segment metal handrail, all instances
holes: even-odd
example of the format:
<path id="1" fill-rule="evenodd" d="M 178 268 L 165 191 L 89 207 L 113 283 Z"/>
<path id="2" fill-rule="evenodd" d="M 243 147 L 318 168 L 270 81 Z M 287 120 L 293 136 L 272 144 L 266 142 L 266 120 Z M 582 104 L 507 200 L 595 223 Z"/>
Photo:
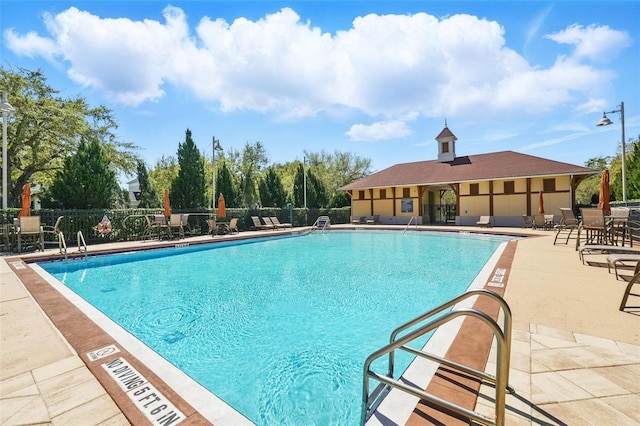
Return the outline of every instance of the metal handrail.
<path id="1" fill-rule="evenodd" d="M 408 229 L 412 222 L 414 218 L 416 219 L 416 223 L 415 225 L 417 229 L 418 223 L 418 217 L 416 216 L 412 216 L 409 221 L 405 228 L 404 227 L 403 235 L 406 234 L 407 229 Z"/>
<path id="2" fill-rule="evenodd" d="M 64 255 L 64 259 L 66 262 L 67 258 L 67 249 L 66 242 L 63 231 L 59 231 L 58 234 L 58 238 L 59 252 Z"/>
<path id="3" fill-rule="evenodd" d="M 87 247 L 82 231 L 78 231 L 77 235 L 78 245 L 78 252 L 79 252 L 83 251 L 81 248 L 81 241 L 82 243 L 82 247 L 84 248 L 84 253 L 85 261 L 87 258 L 87 251 L 88 251 Z"/>
<path id="4" fill-rule="evenodd" d="M 327 216 L 319 216 L 315 221 L 312 226 L 312 228 L 309 233 L 313 233 L 314 231 L 318 231 L 320 219 L 324 220 L 324 222 L 321 229 L 319 230 L 324 233 L 326 229 L 330 227 L 330 218 Z"/>
<path id="5" fill-rule="evenodd" d="M 377 393 L 372 402 L 369 397 L 369 377 L 373 378 L 386 385 L 406 392 L 481 423 L 491 425 L 503 425 L 505 420 L 505 412 L 506 392 L 513 392 L 508 384 L 509 374 L 509 357 L 511 345 L 511 313 L 510 309 L 502 297 L 486 289 L 475 289 L 467 292 L 414 319 L 396 328 L 392 333 L 390 343 L 371 354 L 365 361 L 363 376 L 363 403 L 361 420 L 363 424 L 380 401 L 381 392 Z M 421 357 L 444 364 L 489 382 L 495 383 L 495 421 L 470 410 L 429 394 L 422 390 L 393 379 L 393 365 L 395 361 L 394 352 L 397 348 Z M 460 316 L 474 316 L 487 323 L 493 332 L 497 342 L 497 352 L 496 373 L 495 377 L 486 373 L 405 345 L 423 335 Z M 399 333 L 426 320 L 462 300 L 475 295 L 484 295 L 494 298 L 500 304 L 504 311 L 504 320 L 503 329 L 487 314 L 478 310 L 470 308 L 456 308 L 428 322 L 419 328 L 399 338 Z M 386 376 L 369 370 L 371 362 L 385 355 L 389 355 L 389 372 Z"/>

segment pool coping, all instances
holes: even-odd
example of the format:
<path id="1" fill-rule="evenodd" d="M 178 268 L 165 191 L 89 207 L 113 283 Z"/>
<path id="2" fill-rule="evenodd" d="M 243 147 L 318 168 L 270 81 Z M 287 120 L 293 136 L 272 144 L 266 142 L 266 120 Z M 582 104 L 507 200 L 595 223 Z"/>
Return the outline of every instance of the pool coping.
<path id="1" fill-rule="evenodd" d="M 33 268 L 16 268 L 15 261 L 33 263 L 47 258 L 37 255 L 27 259 L 19 258 L 9 258 L 7 262 L 67 341 L 78 353 L 89 369 L 104 387 L 132 423 L 138 424 L 146 418 L 106 372 L 102 365 L 108 362 L 122 357 L 126 360 L 173 403 L 190 420 L 198 423 L 209 420 L 218 425 L 225 425 L 226 412 L 209 413 L 203 417 L 202 411 L 208 412 L 206 408 L 195 409 L 193 406 L 201 403 L 189 404 L 180 394 L 188 393 L 200 386 L 195 381 L 189 383 L 190 378 L 182 383 L 188 383 L 185 387 L 180 385 L 184 377 L 179 377 L 176 383 L 168 383 L 153 372 L 154 368 L 163 368 L 164 359 L 148 348 L 144 347 L 160 359 L 153 360 L 141 359 L 131 353 L 142 354 L 143 350 L 127 343 L 125 344 L 98 325 L 69 301 L 59 290 L 52 286 L 42 284 L 51 284 L 37 273 L 37 265 Z M 87 354 L 111 345 L 115 345 L 121 351 L 94 363 Z M 114 250 L 94 250 L 93 253 L 102 254 L 158 248 L 175 247 L 176 243 L 171 242 L 151 247 L 140 245 L 126 249 Z M 424 412 L 426 408 L 414 405 L 411 417 Z M 277 234 L 274 232 L 248 236 L 241 239 L 247 239 Z M 241 415 L 233 418 L 232 424 L 237 424 L 243 419 L 253 424 Z M 475 232 L 466 230 L 459 233 L 472 233 L 492 235 L 497 233 Z M 211 243 L 209 241 L 189 242 L 194 244 Z M 207 399 L 214 394 L 205 390 Z M 525 236 L 508 233 L 507 236 Z M 481 356 L 486 364 L 487 355 Z M 210 406 L 210 400 L 202 402 Z M 299 230 L 288 234 L 304 232 Z M 344 227 L 343 229 L 353 229 L 353 227 Z M 475 399 L 470 409 L 475 405 Z M 179 243 L 180 247 L 186 243 Z M 237 412 L 229 407 L 235 413 Z"/>

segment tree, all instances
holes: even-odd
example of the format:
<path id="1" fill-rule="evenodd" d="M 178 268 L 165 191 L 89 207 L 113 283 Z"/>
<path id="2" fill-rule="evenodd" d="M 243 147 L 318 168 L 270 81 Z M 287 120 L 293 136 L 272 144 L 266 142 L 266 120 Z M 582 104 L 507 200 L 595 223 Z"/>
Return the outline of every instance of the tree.
<path id="1" fill-rule="evenodd" d="M 631 141 L 628 147 L 628 154 L 626 160 L 626 171 L 627 193 L 627 198 L 631 200 L 636 200 L 640 199 L 640 134 L 635 141 Z"/>
<path id="2" fill-rule="evenodd" d="M 326 207 L 328 204 L 328 199 L 326 190 L 322 182 L 318 179 L 310 168 L 306 169 L 306 174 L 302 163 L 300 163 L 294 180 L 293 195 L 292 199 L 293 201 L 294 207 L 304 207 L 305 191 L 305 173 L 306 175 L 306 208 L 317 208 Z"/>
<path id="3" fill-rule="evenodd" d="M 340 153 L 338 150 L 333 153 L 328 153 L 323 150 L 319 153 L 304 152 L 309 167 L 323 185 L 327 194 L 332 198 L 337 192 L 338 188 L 365 177 L 371 173 L 371 160 L 349 152 Z"/>
<path id="4" fill-rule="evenodd" d="M 203 158 L 191 137 L 191 132 L 188 128 L 185 133 L 185 142 L 179 144 L 177 154 L 179 167 L 178 176 L 172 181 L 170 193 L 172 207 L 179 209 L 200 208 L 206 207 L 205 190 L 205 185 L 204 162 Z"/>
<path id="5" fill-rule="evenodd" d="M 216 191 L 218 195 L 223 194 L 225 201 L 226 207 L 239 207 L 241 204 L 241 197 L 239 193 L 238 186 L 227 166 L 227 162 L 223 159 L 220 166 L 217 166 L 216 181 Z"/>
<path id="6" fill-rule="evenodd" d="M 601 178 L 601 174 L 597 174 L 586 178 L 580 183 L 576 191 L 576 203 L 584 205 L 593 204 L 594 196 L 596 200 L 599 198 L 599 187 Z M 592 169 L 602 171 L 610 167 L 611 157 L 595 157 L 586 161 L 584 166 Z"/>
<path id="7" fill-rule="evenodd" d="M 116 177 L 116 173 L 110 167 L 110 160 L 98 142 L 94 140 L 89 142 L 81 140 L 77 153 L 68 157 L 64 162 L 63 169 L 57 172 L 47 193 L 65 209 L 91 209 L 112 208 L 120 190 Z"/>
<path id="8" fill-rule="evenodd" d="M 258 187 L 262 206 L 275 207 L 283 208 L 286 204 L 286 192 L 278 175 L 274 167 L 270 167 L 266 171 L 262 179 L 260 179 Z"/>
<path id="9" fill-rule="evenodd" d="M 179 167 L 175 158 L 172 156 L 165 157 L 164 154 L 156 163 L 155 167 L 149 171 L 149 176 L 151 185 L 157 194 L 164 194 L 164 190 L 171 188 L 171 184 L 178 176 Z"/>
<path id="10" fill-rule="evenodd" d="M 250 208 L 254 207 L 258 203 L 259 199 L 257 191 L 257 182 L 264 167 L 268 164 L 268 160 L 265 149 L 261 142 L 257 141 L 252 145 L 247 142 L 242 153 L 241 170 L 241 188 L 244 206 Z"/>
<path id="11" fill-rule="evenodd" d="M 142 161 L 138 161 L 137 168 L 137 178 L 139 186 L 139 200 L 138 207 L 143 208 L 153 208 L 161 206 L 159 195 L 155 188 L 151 185 L 145 163 Z"/>
<path id="12" fill-rule="evenodd" d="M 51 182 L 58 171 L 62 169 L 65 159 L 78 150 L 80 141 L 99 141 L 111 162 L 111 167 L 129 174 L 135 169 L 136 155 L 131 152 L 138 148 L 130 143 L 118 141 L 113 132 L 117 126 L 110 110 L 103 106 L 91 108 L 83 98 L 64 99 L 58 96 L 59 92 L 48 85 L 44 74 L 40 71 L 29 71 L 21 68 L 16 72 L 0 66 L 0 86 L 8 92 L 9 101 L 16 110 L 8 115 L 7 137 L 8 179 L 8 207 L 17 206 L 24 183 L 39 183 L 45 186 Z"/>

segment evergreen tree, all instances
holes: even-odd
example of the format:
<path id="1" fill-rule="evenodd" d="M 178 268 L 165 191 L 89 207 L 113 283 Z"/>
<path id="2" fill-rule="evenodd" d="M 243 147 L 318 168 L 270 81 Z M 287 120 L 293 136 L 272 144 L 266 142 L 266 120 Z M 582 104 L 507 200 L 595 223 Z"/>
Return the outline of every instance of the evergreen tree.
<path id="1" fill-rule="evenodd" d="M 321 181 L 315 175 L 311 168 L 307 171 L 307 206 L 310 208 L 319 208 L 326 207 L 328 203 L 327 191 Z"/>
<path id="2" fill-rule="evenodd" d="M 293 207 L 300 208 L 304 207 L 304 177 L 305 171 L 304 173 L 303 163 L 299 162 L 297 168 L 294 179 L 292 195 L 293 201 Z"/>
<path id="3" fill-rule="evenodd" d="M 120 190 L 116 177 L 116 173 L 110 167 L 110 161 L 97 141 L 87 142 L 83 139 L 79 145 L 77 153 L 65 159 L 63 169 L 56 173 L 49 191 L 49 195 L 66 209 L 91 209 L 112 208 Z"/>
<path id="4" fill-rule="evenodd" d="M 626 166 L 627 198 L 629 200 L 636 200 L 640 199 L 640 134 L 634 143 L 633 141 L 629 148 L 626 160 Z"/>
<path id="5" fill-rule="evenodd" d="M 224 195 L 226 207 L 239 207 L 241 204 L 241 198 L 237 186 L 227 165 L 226 161 L 222 161 L 221 166 L 217 166 L 216 181 L 216 200 L 220 193 Z"/>
<path id="6" fill-rule="evenodd" d="M 177 209 L 189 209 L 206 207 L 204 163 L 203 159 L 191 136 L 191 131 L 187 128 L 186 133 L 185 142 L 180 144 L 177 152 L 179 169 L 177 178 L 172 181 L 170 192 L 171 206 Z"/>
<path id="7" fill-rule="evenodd" d="M 269 167 L 263 177 L 260 179 L 258 187 L 262 206 L 271 207 L 278 207 L 283 208 L 286 204 L 286 193 L 280 178 L 273 167 Z"/>
<path id="8" fill-rule="evenodd" d="M 139 185 L 139 191 L 140 189 L 138 207 L 143 208 L 154 208 L 160 206 L 160 200 L 157 192 L 150 182 L 148 173 L 144 162 L 138 160 L 137 167 L 137 177 Z"/>

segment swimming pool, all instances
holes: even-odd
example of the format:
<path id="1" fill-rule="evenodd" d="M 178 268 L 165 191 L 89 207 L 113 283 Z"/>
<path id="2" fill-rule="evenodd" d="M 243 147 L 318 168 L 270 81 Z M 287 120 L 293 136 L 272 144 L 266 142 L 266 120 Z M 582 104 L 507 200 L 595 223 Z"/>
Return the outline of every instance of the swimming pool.
<path id="1" fill-rule="evenodd" d="M 368 354 L 386 343 L 390 332 L 397 325 L 464 291 L 503 239 L 429 233 L 369 232 L 334 232 L 238 243 L 152 251 L 97 257 L 86 262 L 40 264 L 43 268 L 161 355 L 257 424 L 357 424 L 359 420 L 362 364 Z M 455 268 L 442 268 L 442 262 L 455 261 Z"/>

